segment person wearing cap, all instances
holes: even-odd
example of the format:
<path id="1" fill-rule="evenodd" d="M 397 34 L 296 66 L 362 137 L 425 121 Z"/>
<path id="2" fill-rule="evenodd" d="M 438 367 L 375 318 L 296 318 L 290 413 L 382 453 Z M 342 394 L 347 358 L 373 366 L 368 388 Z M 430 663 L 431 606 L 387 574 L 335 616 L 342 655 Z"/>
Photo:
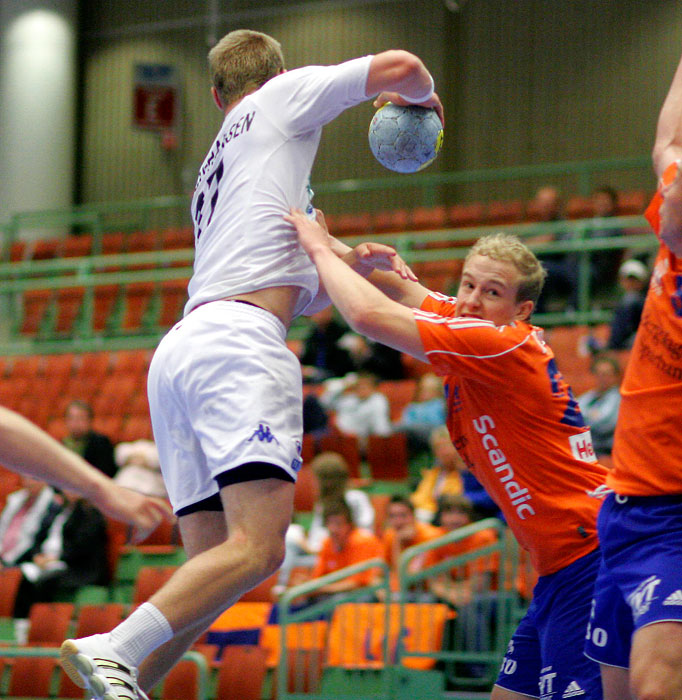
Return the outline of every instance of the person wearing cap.
<path id="1" fill-rule="evenodd" d="M 637 259 L 625 260 L 619 269 L 619 286 L 623 290 L 623 294 L 615 310 L 611 324 L 609 340 L 607 347 L 613 350 L 631 348 L 639 324 L 645 300 L 649 277 L 649 272 L 646 266 Z"/>

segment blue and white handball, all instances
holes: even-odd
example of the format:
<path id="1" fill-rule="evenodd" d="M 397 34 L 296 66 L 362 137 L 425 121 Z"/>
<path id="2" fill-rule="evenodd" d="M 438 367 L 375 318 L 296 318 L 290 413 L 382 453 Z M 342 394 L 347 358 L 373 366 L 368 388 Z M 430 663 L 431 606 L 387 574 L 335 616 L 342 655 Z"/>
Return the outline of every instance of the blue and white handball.
<path id="1" fill-rule="evenodd" d="M 414 173 L 428 166 L 437 156 L 443 143 L 443 127 L 435 109 L 413 105 L 404 107 L 388 102 L 377 110 L 371 121 L 369 128 L 369 143 L 371 151 L 379 163 L 390 170 L 401 173 Z"/>

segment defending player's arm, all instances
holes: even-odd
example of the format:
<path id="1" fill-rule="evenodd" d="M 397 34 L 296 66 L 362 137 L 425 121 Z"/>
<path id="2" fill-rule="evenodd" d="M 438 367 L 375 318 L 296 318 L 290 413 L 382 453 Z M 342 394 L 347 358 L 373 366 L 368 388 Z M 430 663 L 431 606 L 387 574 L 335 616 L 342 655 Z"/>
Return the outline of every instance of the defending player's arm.
<path id="1" fill-rule="evenodd" d="M 653 162 L 656 173 L 660 178 L 671 163 L 682 160 L 682 60 L 677 68 L 659 116 L 653 152 Z M 676 256 L 682 256 L 682 173 L 679 166 L 674 177 L 661 188 L 663 199 L 660 209 L 661 224 L 660 229 L 660 238 Z"/>
<path id="2" fill-rule="evenodd" d="M 306 218 L 302 212 L 294 211 L 284 218 L 296 227 L 301 244 L 317 267 L 320 277 L 331 300 L 351 327 L 359 333 L 424 361 L 426 357 L 417 326 L 411 309 L 391 299 L 352 269 L 333 252 L 327 233 L 320 225 Z M 423 289 L 417 282 L 403 281 Z"/>
<path id="3" fill-rule="evenodd" d="M 362 243 L 353 248 L 330 235 L 322 211 L 317 209 L 317 221 L 328 234 L 327 240 L 333 252 L 356 272 L 367 279 L 391 298 L 407 306 L 420 306 L 429 290 L 419 284 L 415 275 L 393 247 L 374 242 Z M 323 280 L 320 280 L 320 287 L 316 297 L 306 310 L 306 314 L 312 314 L 329 305 L 331 301 L 325 289 Z"/>
<path id="4" fill-rule="evenodd" d="M 137 530 L 135 540 L 141 540 L 154 530 L 161 520 L 172 517 L 169 506 L 161 500 L 144 496 L 120 486 L 62 445 L 38 427 L 20 415 L 0 406 L 0 463 L 10 469 L 50 483 L 56 486 L 78 492 L 94 504 L 107 516 L 134 525 Z"/>

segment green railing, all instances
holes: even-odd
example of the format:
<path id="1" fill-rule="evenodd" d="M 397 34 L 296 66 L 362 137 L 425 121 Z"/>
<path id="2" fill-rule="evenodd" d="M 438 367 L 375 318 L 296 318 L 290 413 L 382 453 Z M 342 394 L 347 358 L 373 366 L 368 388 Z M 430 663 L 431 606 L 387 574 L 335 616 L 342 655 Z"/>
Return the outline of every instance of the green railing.
<path id="1" fill-rule="evenodd" d="M 155 346 L 168 327 L 159 322 L 163 282 L 174 280 L 187 280 L 192 272 L 193 249 L 180 249 L 0 263 L 0 301 L 6 326 L 0 344 L 0 355 L 90 351 L 102 349 L 114 350 Z M 654 251 L 658 243 L 643 217 L 631 216 L 546 223 L 408 232 L 399 234 L 381 234 L 381 240 L 395 246 L 409 264 L 443 260 L 460 260 L 466 255 L 470 241 L 482 235 L 504 229 L 530 241 L 535 236 L 562 234 L 569 240 L 529 244 L 538 255 L 569 252 L 578 256 L 578 309 L 534 315 L 534 322 L 544 326 L 567 324 L 595 324 L 608 322 L 612 311 L 594 303 L 594 294 L 590 287 L 590 253 L 601 250 Z M 139 327 L 128 330 L 120 325 L 127 301 L 127 286 L 140 282 L 153 283 L 154 289 L 145 315 Z M 59 334 L 54 330 L 59 290 L 84 288 L 76 323 L 68 334 Z M 26 293 L 40 290 L 51 294 L 39 331 L 30 337 L 20 333 L 26 310 Z M 97 331 L 92 327 L 96 291 L 107 286 L 117 286 L 117 297 L 106 328 Z M 309 323 L 304 319 L 299 319 L 292 329 L 291 337 L 302 337 Z M 625 235 L 590 237 L 593 230 L 605 231 L 609 229 L 622 229 Z M 342 239 L 351 245 L 361 242 L 366 237 L 357 236 Z M 433 244 L 446 244 L 447 248 L 433 248 Z"/>
<path id="2" fill-rule="evenodd" d="M 437 539 L 406 549 L 399 562 L 399 591 L 390 592 L 388 567 L 380 558 L 363 562 L 289 589 L 277 603 L 281 642 L 277 681 L 279 700 L 354 700 L 358 697 L 387 700 L 429 697 L 434 699 L 480 697 L 493 686 L 509 637 L 527 607 L 516 586 L 521 572 L 518 546 L 503 523 L 496 519 L 486 519 L 449 533 Z M 384 602 L 368 605 L 375 612 L 373 629 L 367 629 L 368 619 L 349 615 L 350 624 L 358 624 L 357 630 L 347 630 L 342 640 L 349 645 L 362 645 L 361 649 L 344 651 L 346 661 L 335 658 L 331 645 L 331 630 L 322 644 L 315 648 L 302 642 L 297 647 L 296 640 L 304 636 L 300 625 L 320 620 L 334 621 L 334 614 L 353 602 L 362 603 L 378 599 Z M 471 577 L 471 601 L 450 613 L 440 646 L 426 650 L 437 636 L 436 628 L 443 626 L 442 603 L 429 592 L 428 582 L 440 574 L 467 567 L 478 570 L 484 567 L 493 572 L 489 578 Z M 485 530 L 494 531 L 497 541 L 463 554 L 449 557 L 432 566 L 411 566 L 430 551 L 460 541 Z M 370 569 L 381 571 L 384 578 L 376 585 L 338 594 L 301 608 L 302 599 L 312 599 L 321 588 Z M 381 635 L 381 652 L 368 663 L 371 636 Z M 424 614 L 408 623 L 408 608 L 421 605 Z M 338 625 L 335 630 L 337 647 L 341 640 Z M 398 607 L 397 622 L 393 614 Z"/>

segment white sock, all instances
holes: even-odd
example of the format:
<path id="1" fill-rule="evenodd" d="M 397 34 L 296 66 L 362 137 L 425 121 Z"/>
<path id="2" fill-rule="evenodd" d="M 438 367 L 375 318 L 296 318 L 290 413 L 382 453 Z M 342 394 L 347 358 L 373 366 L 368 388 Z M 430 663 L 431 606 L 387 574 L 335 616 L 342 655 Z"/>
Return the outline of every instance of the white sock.
<path id="1" fill-rule="evenodd" d="M 137 668 L 147 656 L 164 643 L 170 640 L 173 636 L 172 628 L 165 617 L 153 604 L 146 602 L 141 605 L 109 634 L 109 639 L 114 651 L 122 657 L 125 662 Z"/>

